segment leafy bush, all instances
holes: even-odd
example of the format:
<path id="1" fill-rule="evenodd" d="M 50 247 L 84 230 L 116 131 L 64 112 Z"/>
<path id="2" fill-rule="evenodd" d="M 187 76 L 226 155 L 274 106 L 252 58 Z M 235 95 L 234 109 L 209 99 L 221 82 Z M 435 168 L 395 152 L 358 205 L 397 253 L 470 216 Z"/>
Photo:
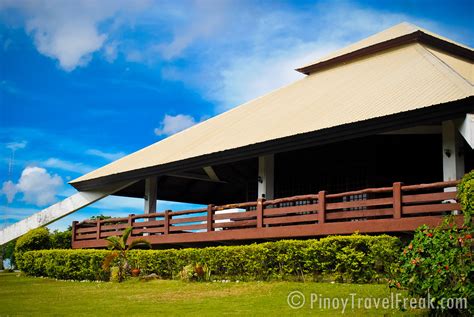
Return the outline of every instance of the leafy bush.
<path id="1" fill-rule="evenodd" d="M 458 187 L 458 199 L 463 209 L 464 219 L 464 224 L 461 228 L 455 224 L 452 216 L 446 218 L 440 226 L 431 229 L 424 225 L 418 228 L 411 243 L 404 249 L 400 259 L 400 271 L 398 279 L 391 281 L 391 287 L 407 288 L 410 295 L 425 298 L 430 297 L 436 306 L 441 306 L 443 300 L 450 298 L 466 298 L 469 306 L 469 311 L 453 310 L 449 311 L 433 311 L 432 313 L 463 315 L 470 316 L 474 314 L 474 260 L 472 250 L 474 246 L 472 238 L 474 231 L 472 224 L 472 219 L 474 208 L 474 170 L 464 176 Z"/>
<path id="2" fill-rule="evenodd" d="M 117 282 L 117 283 L 122 281 L 122 277 L 121 272 L 119 267 L 115 266 L 110 268 L 110 281 L 113 282 Z"/>
<path id="3" fill-rule="evenodd" d="M 102 269 L 102 263 L 110 251 L 102 250 L 48 250 L 30 251 L 23 253 L 21 257 L 17 259 L 17 264 L 19 269 L 26 274 L 32 276 L 37 276 L 48 277 L 67 280 L 109 280 L 109 274 Z"/>
<path id="4" fill-rule="evenodd" d="M 182 269 L 192 263 L 199 263 L 208 267 L 209 273 L 217 279 L 250 280 L 270 280 L 277 279 L 294 280 L 319 279 L 326 276 L 342 281 L 363 283 L 376 281 L 388 277 L 400 251 L 400 242 L 398 238 L 385 235 L 377 236 L 353 235 L 351 236 L 335 236 L 314 240 L 286 240 L 240 246 L 221 246 L 217 247 L 156 250 L 131 250 L 128 255 L 129 260 L 136 264 L 144 275 L 155 273 L 162 278 L 179 278 Z M 26 252 L 17 266 L 28 275 L 68 279 L 107 279 L 109 273 L 102 269 L 101 264 L 110 251 L 100 250 L 46 250 Z"/>
<path id="5" fill-rule="evenodd" d="M 466 226 L 472 225 L 472 218 L 474 215 L 474 169 L 472 171 L 466 174 L 461 181 L 458 186 L 458 200 L 462 207 L 463 212 L 464 216 L 464 222 Z"/>
<path id="6" fill-rule="evenodd" d="M 19 238 L 18 239 L 15 246 L 15 251 L 17 254 L 21 254 L 27 251 L 33 250 L 37 250 L 48 249 L 51 247 L 51 241 L 48 229 L 43 227 L 41 227 L 30 231 L 24 235 Z"/>
<path id="7" fill-rule="evenodd" d="M 426 226 L 421 226 L 416 232 L 413 240 L 403 251 L 401 258 L 401 265 L 399 278 L 391 283 L 391 287 L 407 288 L 410 295 L 426 298 L 430 297 L 436 305 L 441 305 L 443 300 L 450 298 L 466 298 L 471 309 L 471 313 L 474 313 L 474 263 L 471 249 L 473 245 L 472 234 L 472 228 L 458 228 L 451 222 L 447 220 L 441 226 L 431 229 Z"/>
<path id="8" fill-rule="evenodd" d="M 54 249 L 71 249 L 72 241 L 72 231 L 70 230 L 61 231 L 55 230 L 54 232 L 50 234 L 51 244 L 51 248 Z"/>
<path id="9" fill-rule="evenodd" d="M 207 265 L 202 265 L 199 263 L 195 263 L 197 264 L 190 264 L 184 267 L 183 268 L 179 273 L 179 278 L 184 281 L 209 281 L 210 279 L 210 271 Z"/>

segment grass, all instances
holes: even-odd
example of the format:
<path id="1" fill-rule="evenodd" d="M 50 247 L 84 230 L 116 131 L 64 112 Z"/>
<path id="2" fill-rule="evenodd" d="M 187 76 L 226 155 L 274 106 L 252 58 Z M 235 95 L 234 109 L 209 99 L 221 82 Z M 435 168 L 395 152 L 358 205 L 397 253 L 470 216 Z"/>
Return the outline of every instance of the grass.
<path id="1" fill-rule="evenodd" d="M 20 276 L 16 273 L 0 273 L 0 316 L 25 315 L 51 315 L 156 316 L 160 315 L 177 316 L 218 316 L 224 314 L 239 316 L 306 316 L 310 315 L 327 316 L 342 315 L 341 310 L 322 309 L 315 303 L 312 310 L 309 303 L 311 293 L 320 294 L 326 298 L 350 298 L 350 293 L 355 293 L 357 297 L 366 297 L 379 298 L 390 297 L 390 291 L 386 285 L 371 284 L 367 285 L 319 283 L 271 282 L 190 283 L 172 280 L 161 280 L 146 282 L 133 280 L 122 283 L 73 282 Z M 354 309 L 346 308 L 345 316 L 398 316 L 407 314 L 395 309 L 369 308 Z M 302 309 L 292 309 L 288 306 L 287 299 L 288 294 L 296 289 L 306 295 L 306 303 Z M 409 315 L 422 315 L 422 311 L 408 311 Z"/>

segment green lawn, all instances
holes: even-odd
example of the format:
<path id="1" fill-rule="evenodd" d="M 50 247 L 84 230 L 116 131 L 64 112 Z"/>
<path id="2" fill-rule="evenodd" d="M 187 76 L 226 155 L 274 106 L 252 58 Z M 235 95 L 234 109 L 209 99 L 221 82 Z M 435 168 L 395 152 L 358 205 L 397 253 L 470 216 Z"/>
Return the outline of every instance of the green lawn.
<path id="1" fill-rule="evenodd" d="M 118 315 L 155 316 L 161 315 L 176 316 L 209 316 L 227 314 L 231 315 L 298 316 L 315 315 L 328 316 L 341 315 L 341 309 L 336 310 L 320 309 L 316 301 L 311 310 L 309 294 L 314 293 L 325 298 L 344 297 L 350 298 L 351 293 L 358 294 L 354 297 L 370 297 L 377 298 L 390 297 L 390 291 L 386 285 L 367 285 L 345 284 L 281 282 L 188 283 L 171 280 L 163 280 L 147 282 L 129 281 L 120 284 L 114 283 L 79 282 L 57 281 L 48 279 L 21 277 L 16 273 L 0 273 L 0 316 L 25 315 L 103 315 L 114 316 Z M 355 316 L 374 316 L 405 315 L 396 309 L 354 309 L 348 308 L 344 315 Z M 300 290 L 306 297 L 306 304 L 300 309 L 292 309 L 288 306 L 287 297 L 290 291 Z M 421 314 L 421 311 L 410 311 L 408 315 Z"/>

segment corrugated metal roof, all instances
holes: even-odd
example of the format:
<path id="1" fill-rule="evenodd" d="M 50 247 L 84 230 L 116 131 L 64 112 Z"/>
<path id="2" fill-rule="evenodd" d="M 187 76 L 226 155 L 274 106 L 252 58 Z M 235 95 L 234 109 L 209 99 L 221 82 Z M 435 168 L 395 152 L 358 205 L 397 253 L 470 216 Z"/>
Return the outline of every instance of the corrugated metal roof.
<path id="1" fill-rule="evenodd" d="M 453 56 L 445 56 L 418 43 L 413 43 L 368 56 L 315 73 L 282 88 L 233 109 L 165 139 L 89 173 L 71 182 L 72 184 L 101 177 L 169 163 L 276 139 L 398 113 L 404 112 L 466 98 L 474 94 L 473 87 L 465 77 L 472 73 L 472 64 L 450 60 Z"/>
<path id="2" fill-rule="evenodd" d="M 467 80 L 472 84 L 474 84 L 474 68 L 473 63 L 465 59 L 463 59 L 437 49 L 427 48 L 429 51 L 441 60 Z"/>

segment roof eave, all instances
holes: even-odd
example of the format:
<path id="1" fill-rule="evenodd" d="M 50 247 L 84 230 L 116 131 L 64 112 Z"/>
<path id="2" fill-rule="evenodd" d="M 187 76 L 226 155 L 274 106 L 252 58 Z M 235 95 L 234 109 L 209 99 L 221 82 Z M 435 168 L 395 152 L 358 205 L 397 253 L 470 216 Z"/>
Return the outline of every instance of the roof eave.
<path id="1" fill-rule="evenodd" d="M 370 119 L 325 129 L 272 140 L 214 153 L 168 163 L 95 178 L 83 181 L 68 183 L 80 191 L 96 190 L 117 182 L 142 179 L 154 175 L 171 173 L 198 168 L 204 166 L 227 163 L 267 154 L 294 150 L 300 148 L 331 143 L 398 129 L 455 118 L 472 110 L 474 95 L 463 99 L 394 114 Z"/>

